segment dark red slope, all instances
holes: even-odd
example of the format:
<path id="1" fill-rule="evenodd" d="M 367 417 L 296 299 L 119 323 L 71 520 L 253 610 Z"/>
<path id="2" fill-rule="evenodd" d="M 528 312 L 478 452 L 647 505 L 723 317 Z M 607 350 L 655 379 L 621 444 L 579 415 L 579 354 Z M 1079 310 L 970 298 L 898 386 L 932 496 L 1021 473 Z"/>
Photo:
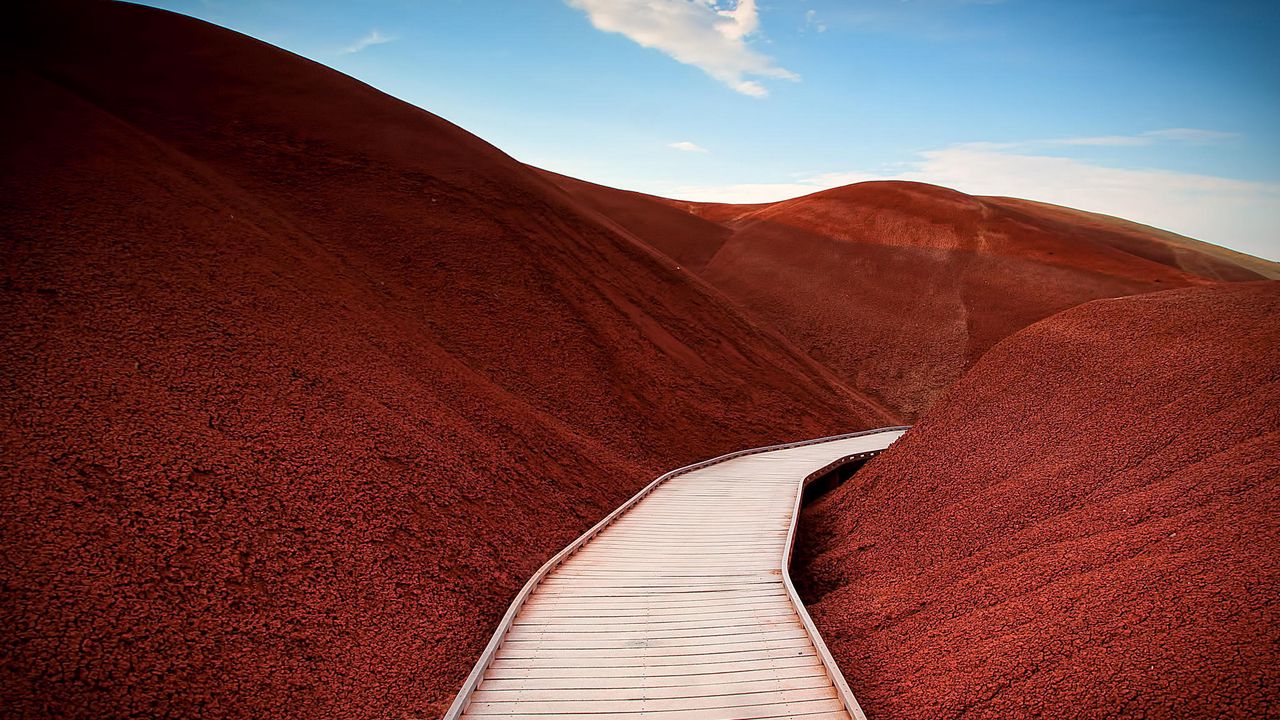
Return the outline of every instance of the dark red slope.
<path id="1" fill-rule="evenodd" d="M 619 450 L 645 454 L 654 443 L 613 412 L 620 404 L 641 407 L 663 403 L 671 388 L 695 390 L 707 364 L 698 355 L 720 352 L 725 338 L 744 338 L 762 357 L 779 355 L 788 390 L 810 386 L 816 367 L 705 292 L 702 282 L 670 267 L 666 259 L 624 241 L 535 174 L 477 138 L 433 116 L 332 71 L 246 37 L 228 43 L 226 31 L 192 20 L 144 8 L 107 6 L 101 19 L 81 10 L 77 26 L 60 17 L 34 55 L 46 76 L 218 173 L 267 206 L 297 230 L 310 235 L 359 273 L 378 274 L 394 307 L 404 315 L 429 324 L 437 341 L 504 387 L 536 398 L 557 416 L 578 426 L 626 428 L 614 440 Z M 743 372 L 774 375 L 773 369 L 729 358 L 720 376 L 745 387 Z M 573 369 L 616 381 L 572 388 Z M 652 381 L 663 383 L 628 401 L 613 386 L 638 389 Z M 128 24 L 108 39 L 93 22 Z M 778 380 L 757 383 L 764 391 Z M 878 410 L 863 416 L 880 420 Z"/>
<path id="2" fill-rule="evenodd" d="M 597 212 L 602 217 L 686 267 L 698 270 L 704 267 L 733 232 L 729 228 L 717 222 L 700 217 L 677 203 L 663 198 L 601 186 L 543 170 L 538 170 L 544 177 L 562 188 L 581 204 Z"/>
<path id="3" fill-rule="evenodd" d="M 573 181 L 565 189 L 621 217 L 648 214 L 652 225 L 632 230 L 663 250 L 674 243 L 687 259 L 714 253 L 709 261 L 690 265 L 718 288 L 779 329 L 796 344 L 856 388 L 909 419 L 923 410 L 992 344 L 1031 323 L 1081 302 L 1219 280 L 1260 279 L 1249 258 L 1160 231 L 1063 208 L 999 198 L 977 198 L 935 186 L 895 182 L 860 183 L 774 204 L 737 206 L 670 201 Z M 729 238 L 709 233 L 700 245 L 673 222 L 655 226 L 674 207 L 733 230 Z"/>
<path id="4" fill-rule="evenodd" d="M 41 4 L 6 27 L 4 137 L 0 171 L 0 351 L 5 359 L 0 379 L 0 542 L 4 546 L 0 704 L 12 716 L 409 717 L 442 712 L 516 589 L 539 564 L 662 469 L 733 448 L 890 422 L 781 340 L 751 324 L 697 279 L 602 223 L 540 178 L 472 135 L 299 57 L 192 20 L 126 4 Z"/>
<path id="5" fill-rule="evenodd" d="M 993 347 L 905 438 L 844 485 L 805 511 L 797 573 L 814 619 L 872 718 L 1145 717 L 1273 717 L 1280 681 L 1274 653 L 1280 645 L 1280 368 L 1280 282 L 1185 289 L 1086 304 L 1034 325 Z"/>

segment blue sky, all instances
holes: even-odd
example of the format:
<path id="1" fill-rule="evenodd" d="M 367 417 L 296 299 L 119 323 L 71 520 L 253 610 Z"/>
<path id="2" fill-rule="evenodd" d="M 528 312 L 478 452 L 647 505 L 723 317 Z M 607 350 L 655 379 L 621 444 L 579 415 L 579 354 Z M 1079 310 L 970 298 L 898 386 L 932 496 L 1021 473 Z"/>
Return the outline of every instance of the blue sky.
<path id="1" fill-rule="evenodd" d="M 860 180 L 891 178 L 933 182 L 972 193 L 1014 195 L 1115 214 L 1272 259 L 1280 257 L 1280 3 L 1197 0 L 579 0 L 368 0 L 358 3 L 321 0 L 163 0 L 149 3 L 233 28 L 335 68 L 463 126 L 522 161 L 604 184 L 674 197 L 744 202 L 780 199 Z"/>

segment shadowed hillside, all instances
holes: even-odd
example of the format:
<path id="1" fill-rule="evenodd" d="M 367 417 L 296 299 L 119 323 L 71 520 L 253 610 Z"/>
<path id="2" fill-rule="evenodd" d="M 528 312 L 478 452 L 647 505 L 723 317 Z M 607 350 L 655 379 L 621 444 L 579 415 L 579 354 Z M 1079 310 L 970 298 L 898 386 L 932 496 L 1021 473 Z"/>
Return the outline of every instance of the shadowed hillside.
<path id="1" fill-rule="evenodd" d="M 0 700 L 10 716 L 406 717 L 434 715 L 448 703 L 515 591 L 540 563 L 663 469 L 732 449 L 895 422 L 769 331 L 760 329 L 708 287 L 486 143 L 431 115 L 312 62 L 199 21 L 122 3 L 42 3 L 11 11 L 3 73 L 7 98 L 0 183 L 3 273 L 0 295 L 3 514 L 5 659 Z"/>

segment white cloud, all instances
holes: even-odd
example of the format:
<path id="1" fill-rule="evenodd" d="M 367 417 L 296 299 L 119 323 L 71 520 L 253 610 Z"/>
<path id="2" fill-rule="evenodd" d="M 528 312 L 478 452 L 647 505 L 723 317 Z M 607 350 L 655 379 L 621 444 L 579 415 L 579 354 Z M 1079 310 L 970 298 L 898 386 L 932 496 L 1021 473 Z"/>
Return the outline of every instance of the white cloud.
<path id="1" fill-rule="evenodd" d="M 352 44 L 340 50 L 338 53 L 344 55 L 358 53 L 371 46 L 389 43 L 395 41 L 397 37 L 384 35 L 375 29 Z"/>
<path id="2" fill-rule="evenodd" d="M 680 62 L 700 68 L 712 77 L 740 93 L 754 97 L 766 97 L 769 91 L 756 78 L 799 80 L 799 76 L 779 66 L 770 58 L 757 52 L 748 45 L 747 38 L 759 30 L 759 19 L 755 0 L 740 0 L 730 9 L 713 0 L 567 0 L 568 4 L 586 12 L 594 27 L 602 31 L 622 34 L 641 46 L 659 50 Z"/>
<path id="3" fill-rule="evenodd" d="M 1142 136 L 1161 140 L 1203 143 L 1234 139 L 1240 136 L 1236 133 L 1190 128 L 1173 128 L 1146 132 Z"/>
<path id="4" fill-rule="evenodd" d="M 709 153 L 707 149 L 700 146 L 695 143 L 688 141 L 681 141 L 668 144 L 668 147 L 685 152 L 696 153 Z"/>
<path id="5" fill-rule="evenodd" d="M 672 194 L 683 199 L 746 203 L 775 201 L 866 180 L 905 180 L 931 183 L 978 195 L 1001 195 L 1031 199 L 1126 218 L 1273 260 L 1280 260 L 1280 183 L 1247 181 L 1213 176 L 1157 170 L 1112 168 L 1065 157 L 1018 153 L 1000 149 L 999 144 L 969 144 L 920 153 L 918 160 L 900 169 L 883 172 L 852 172 L 815 175 L 784 183 L 677 187 Z"/>
<path id="6" fill-rule="evenodd" d="M 1040 144 L 1045 145 L 1090 146 L 1104 147 L 1109 146 L 1135 146 L 1150 145 L 1153 141 L 1151 137 L 1140 135 L 1114 135 L 1112 136 L 1093 136 L 1062 138 L 1026 143 L 1026 145 Z"/>
<path id="7" fill-rule="evenodd" d="M 1191 128 L 1171 128 L 1126 135 L 1084 136 L 1042 139 L 1008 143 L 970 143 L 967 147 L 991 149 L 1024 149 L 1047 146 L 1076 146 L 1121 147 L 1147 146 L 1165 142 L 1206 144 L 1235 139 L 1241 136 L 1235 133 Z"/>

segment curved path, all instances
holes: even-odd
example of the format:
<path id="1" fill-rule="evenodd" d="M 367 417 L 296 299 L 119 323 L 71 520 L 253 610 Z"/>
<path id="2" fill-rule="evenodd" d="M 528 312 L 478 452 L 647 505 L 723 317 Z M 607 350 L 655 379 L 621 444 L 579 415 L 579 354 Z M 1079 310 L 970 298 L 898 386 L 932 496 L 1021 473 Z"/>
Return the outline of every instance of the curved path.
<path id="1" fill-rule="evenodd" d="M 787 573 L 803 483 L 836 466 L 883 450 L 904 432 L 905 428 L 885 429 L 738 452 L 664 474 L 543 566 L 520 592 L 445 718 L 599 719 L 611 716 L 716 720 L 755 718 L 863 718 L 862 712 L 798 598 Z"/>

